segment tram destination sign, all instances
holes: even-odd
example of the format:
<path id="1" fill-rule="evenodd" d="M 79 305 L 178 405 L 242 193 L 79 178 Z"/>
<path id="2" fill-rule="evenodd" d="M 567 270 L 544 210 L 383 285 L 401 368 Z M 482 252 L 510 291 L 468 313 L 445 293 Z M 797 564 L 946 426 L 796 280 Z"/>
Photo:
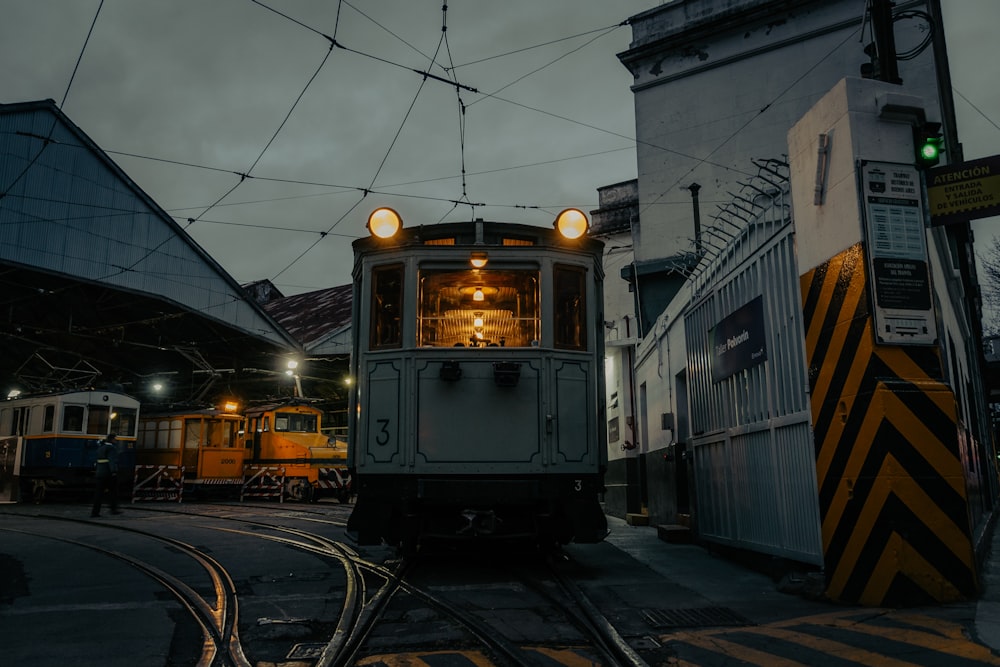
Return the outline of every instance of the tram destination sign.
<path id="1" fill-rule="evenodd" d="M 926 173 L 926 181 L 932 226 L 940 226 L 1000 215 L 1000 155 L 930 169 Z"/>

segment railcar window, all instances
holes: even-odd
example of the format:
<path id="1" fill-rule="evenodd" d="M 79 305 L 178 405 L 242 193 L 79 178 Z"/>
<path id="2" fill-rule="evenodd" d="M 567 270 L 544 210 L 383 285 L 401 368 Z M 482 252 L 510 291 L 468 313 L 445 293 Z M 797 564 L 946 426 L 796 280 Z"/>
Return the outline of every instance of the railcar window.
<path id="1" fill-rule="evenodd" d="M 582 268 L 558 265 L 554 267 L 553 276 L 554 291 L 555 347 L 564 349 L 585 350 L 587 346 L 586 304 L 585 300 L 586 290 L 586 272 Z"/>
<path id="2" fill-rule="evenodd" d="M 108 433 L 108 427 L 110 420 L 110 408 L 106 406 L 98 406 L 90 405 L 87 415 L 87 434 L 104 435 Z"/>
<path id="3" fill-rule="evenodd" d="M 206 421 L 207 442 L 213 446 L 230 447 L 234 447 L 236 422 L 227 420 L 213 419 Z"/>
<path id="4" fill-rule="evenodd" d="M 14 430 L 12 431 L 12 435 L 27 435 L 28 431 L 27 427 L 29 423 L 30 406 L 29 406 L 14 409 Z"/>
<path id="5" fill-rule="evenodd" d="M 152 420 L 145 420 L 140 426 L 140 430 L 138 434 L 137 447 L 144 449 L 154 449 L 156 446 L 156 422 Z"/>
<path id="6" fill-rule="evenodd" d="M 279 412 L 275 416 L 275 431 L 284 432 L 293 432 L 314 433 L 318 432 L 317 423 L 317 415 L 312 414 L 284 413 Z"/>
<path id="7" fill-rule="evenodd" d="M 369 348 L 374 349 L 398 347 L 402 344 L 401 329 L 402 297 L 403 291 L 403 264 L 375 268 L 372 273 L 370 332 Z"/>
<path id="8" fill-rule="evenodd" d="M 197 449 L 201 443 L 202 437 L 202 424 L 201 420 L 190 419 L 186 423 L 184 438 L 184 445 L 185 449 Z"/>
<path id="9" fill-rule="evenodd" d="M 421 270 L 419 280 L 418 341 L 420 346 L 515 347 L 527 347 L 538 344 L 540 337 L 539 290 L 539 275 L 537 270 L 510 270 L 462 269 L 458 270 Z"/>
<path id="10" fill-rule="evenodd" d="M 50 404 L 44 407 L 43 424 L 42 430 L 45 432 L 51 432 L 53 431 L 55 415 L 55 406 Z"/>
<path id="11" fill-rule="evenodd" d="M 79 432 L 83 430 L 83 425 L 84 407 L 76 405 L 68 405 L 63 407 L 63 412 L 62 431 L 69 431 Z"/>
<path id="12" fill-rule="evenodd" d="M 124 408 L 116 407 L 111 415 L 112 423 L 111 432 L 119 435 L 132 436 L 136 434 L 138 413 L 136 409 L 132 408 Z"/>

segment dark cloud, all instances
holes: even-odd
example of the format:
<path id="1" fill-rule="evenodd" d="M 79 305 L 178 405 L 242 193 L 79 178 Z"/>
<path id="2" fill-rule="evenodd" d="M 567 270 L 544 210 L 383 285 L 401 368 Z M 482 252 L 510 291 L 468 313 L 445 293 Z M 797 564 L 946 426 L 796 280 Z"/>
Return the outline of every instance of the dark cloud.
<path id="1" fill-rule="evenodd" d="M 551 0 L 466 0 L 448 4 L 446 32 L 442 32 L 441 0 L 293 0 L 263 3 L 304 24 L 300 25 L 251 0 L 174 0 L 170 2 L 105 0 L 63 109 L 160 204 L 181 220 L 199 218 L 187 229 L 239 282 L 271 277 L 288 295 L 350 282 L 350 238 L 362 235 L 367 214 L 379 204 L 394 205 L 412 225 L 473 217 L 547 225 L 562 206 L 597 207 L 597 187 L 635 177 L 634 118 L 630 75 L 615 57 L 629 46 L 631 29 L 613 26 L 661 1 Z M 49 98 L 61 101 L 100 0 L 8 0 L 0 33 L 0 86 L 4 103 Z M 1000 18 L 1000 4 L 992 0 L 962 0 L 945 6 L 955 86 L 996 122 L 1000 91 L 990 79 L 992 30 Z M 959 98 L 956 103 L 969 157 L 1000 152 L 1000 132 Z M 414 69 L 448 77 L 440 65 L 455 66 L 452 75 L 476 93 L 418 74 Z M 325 63 L 266 152 L 262 153 L 324 58 Z M 216 207 L 204 213 L 259 159 L 250 175 Z M 343 47 L 332 49 L 325 35 L 334 36 Z"/>

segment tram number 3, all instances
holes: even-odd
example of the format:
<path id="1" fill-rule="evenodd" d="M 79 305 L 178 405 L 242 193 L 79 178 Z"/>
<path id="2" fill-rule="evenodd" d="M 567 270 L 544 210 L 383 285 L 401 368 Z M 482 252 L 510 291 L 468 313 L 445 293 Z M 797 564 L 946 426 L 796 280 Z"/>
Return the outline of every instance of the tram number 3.
<path id="1" fill-rule="evenodd" d="M 375 442 L 380 447 L 388 445 L 391 439 L 391 434 L 389 430 L 390 419 L 377 419 L 376 422 L 380 427 L 375 436 Z"/>
<path id="2" fill-rule="evenodd" d="M 582 491 L 582 480 L 578 479 L 577 479 L 575 480 L 574 481 L 574 489 L 577 493 L 578 492 Z"/>

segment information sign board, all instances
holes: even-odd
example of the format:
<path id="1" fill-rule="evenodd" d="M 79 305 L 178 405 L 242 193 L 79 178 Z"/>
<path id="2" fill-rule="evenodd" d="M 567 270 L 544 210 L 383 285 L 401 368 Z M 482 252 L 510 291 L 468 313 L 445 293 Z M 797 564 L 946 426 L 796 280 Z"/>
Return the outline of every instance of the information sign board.
<path id="1" fill-rule="evenodd" d="M 1000 155 L 983 158 L 935 168 L 928 170 L 926 176 L 931 220 L 931 224 L 935 226 L 945 225 L 993 216 L 1000 215 Z"/>
<path id="2" fill-rule="evenodd" d="M 919 172 L 913 165 L 878 162 L 860 162 L 860 170 L 869 272 L 869 286 L 872 293 L 873 314 L 877 342 L 896 344 L 933 344 L 937 341 L 936 320 L 933 308 L 926 242 L 925 216 Z"/>
<path id="3" fill-rule="evenodd" d="M 739 372 L 766 361 L 767 357 L 762 296 L 758 296 L 723 319 L 712 330 L 710 336 L 712 343 L 712 382 L 718 382 Z"/>

